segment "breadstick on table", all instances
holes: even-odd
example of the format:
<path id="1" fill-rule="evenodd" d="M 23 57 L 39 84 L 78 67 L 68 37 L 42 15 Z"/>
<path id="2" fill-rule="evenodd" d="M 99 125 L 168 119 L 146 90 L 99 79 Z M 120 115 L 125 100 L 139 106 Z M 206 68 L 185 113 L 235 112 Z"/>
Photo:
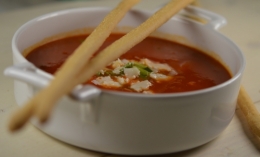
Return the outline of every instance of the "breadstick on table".
<path id="1" fill-rule="evenodd" d="M 32 99 L 13 115 L 9 123 L 9 129 L 12 131 L 16 130 L 23 126 L 36 112 L 35 111 L 41 112 L 39 108 L 37 111 L 38 106 L 40 108 L 48 104 L 49 105 L 53 106 L 57 101 L 60 98 L 64 95 L 70 92 L 71 88 L 66 88 L 66 85 L 70 83 L 80 71 L 81 71 L 85 64 L 93 54 L 95 52 L 96 52 L 110 34 L 117 24 L 124 16 L 129 10 L 131 8 L 141 0 L 122 0 L 115 9 L 111 11 L 89 36 L 75 51 L 71 57 L 65 62 L 61 68 L 57 73 L 55 77 L 50 83 L 50 85 L 41 91 Z M 42 121 L 45 121 L 48 116 L 43 117 L 41 116 L 38 118 Z"/>
<path id="2" fill-rule="evenodd" d="M 171 0 L 168 4 L 158 11 L 143 23 L 139 26 L 131 31 L 121 38 L 113 43 L 108 47 L 102 51 L 95 57 L 89 61 L 78 75 L 74 80 L 71 80 L 72 83 L 67 85 L 66 88 L 67 91 L 71 91 L 77 84 L 82 83 L 89 79 L 92 76 L 111 62 L 119 57 L 124 53 L 140 42 L 148 36 L 159 27 L 171 18 L 175 14 L 182 9 L 192 2 L 194 0 Z M 53 103 L 49 102 L 44 105 L 39 105 L 38 112 L 40 119 L 46 119 L 53 106 Z M 56 99 L 52 95 L 48 95 L 52 99 Z"/>
<path id="3" fill-rule="evenodd" d="M 239 90 L 238 103 L 239 107 L 241 110 L 246 119 L 251 130 L 253 134 L 254 134 L 258 137 L 260 137 L 260 117 L 259 113 L 252 100 L 249 96 L 244 88 L 245 87 L 241 87 L 240 92 Z"/>

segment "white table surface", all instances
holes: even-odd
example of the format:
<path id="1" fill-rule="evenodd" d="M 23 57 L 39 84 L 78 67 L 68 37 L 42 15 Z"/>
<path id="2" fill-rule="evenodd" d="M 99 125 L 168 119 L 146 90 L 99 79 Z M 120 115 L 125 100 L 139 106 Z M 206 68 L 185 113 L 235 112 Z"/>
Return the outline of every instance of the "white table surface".
<path id="1" fill-rule="evenodd" d="M 228 24 L 219 31 L 233 40 L 243 51 L 247 60 L 247 64 L 242 83 L 255 103 L 258 109 L 260 109 L 260 19 L 260 0 L 201 0 L 201 6 L 204 8 L 222 15 L 228 20 Z M 43 133 L 29 123 L 22 131 L 14 134 L 9 133 L 6 126 L 10 115 L 17 107 L 14 99 L 13 90 L 13 80 L 2 75 L 1 73 L 0 78 L 0 156 L 3 157 L 81 157 L 102 157 L 106 156 L 115 157 L 118 155 L 113 155 L 95 152 L 90 151 L 72 146 L 59 141 Z M 179 153 L 165 155 L 165 157 L 185 156 L 212 157 L 249 157 L 260 156 L 260 141 L 255 139 L 248 129 L 239 109 L 237 109 L 236 114 L 227 129 L 216 139 L 204 145 L 197 148 Z M 120 0 L 98 0 L 94 1 L 54 2 L 43 5 L 0 13 L 0 71 L 3 72 L 6 67 L 12 65 L 11 40 L 14 33 L 21 25 L 31 19 L 43 14 L 64 9 L 79 7 L 96 6 L 114 6 Z M 168 0 L 142 0 L 141 4 L 135 7 L 145 9 L 153 9 L 160 5 L 164 4 Z"/>

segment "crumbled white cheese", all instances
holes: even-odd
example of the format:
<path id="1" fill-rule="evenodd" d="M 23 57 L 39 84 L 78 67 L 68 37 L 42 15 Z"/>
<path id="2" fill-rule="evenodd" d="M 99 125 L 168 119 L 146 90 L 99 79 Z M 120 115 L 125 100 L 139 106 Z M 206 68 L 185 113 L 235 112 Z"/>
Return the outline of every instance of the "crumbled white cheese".
<path id="1" fill-rule="evenodd" d="M 118 59 L 112 62 L 112 67 L 114 68 L 116 68 L 120 67 L 124 65 L 124 64 L 118 57 Z"/>
<path id="2" fill-rule="evenodd" d="M 129 60 L 125 59 L 120 60 L 124 63 L 122 64 L 126 64 L 129 63 Z"/>
<path id="3" fill-rule="evenodd" d="M 105 76 L 107 77 L 98 77 L 94 80 L 92 80 L 92 84 L 93 83 L 96 85 L 104 86 L 117 87 L 121 87 L 121 84 L 117 82 L 116 82 L 109 76 Z"/>
<path id="4" fill-rule="evenodd" d="M 137 59 L 140 61 L 123 59 L 122 60 L 118 59 L 110 63 L 109 67 L 106 68 L 102 70 L 100 70 L 100 74 L 103 75 L 110 75 L 110 74 L 112 70 L 112 75 L 116 74 L 118 76 L 113 76 L 111 79 L 111 76 L 102 76 L 98 77 L 92 81 L 93 84 L 108 87 L 112 87 L 119 88 L 123 86 L 124 85 L 130 85 L 130 88 L 138 92 L 141 92 L 147 94 L 151 94 L 154 92 L 148 89 L 152 86 L 152 83 L 147 80 L 143 81 L 138 81 L 137 77 L 138 78 L 141 74 L 141 71 L 135 66 L 134 66 L 130 68 L 125 68 L 125 65 L 129 63 L 130 62 L 134 64 L 143 64 L 149 67 L 152 71 L 152 72 L 148 71 L 150 78 L 151 78 L 157 81 L 157 82 L 171 79 L 173 76 L 177 74 L 177 72 L 171 67 L 168 64 L 156 62 L 148 59 Z M 162 73 L 167 73 L 167 75 L 160 73 L 160 71 L 165 71 Z M 121 74 L 121 71 L 124 76 L 118 75 Z"/>
<path id="5" fill-rule="evenodd" d="M 155 94 L 151 91 L 149 90 L 147 91 L 143 91 L 144 94 Z"/>
<path id="6" fill-rule="evenodd" d="M 169 74 L 171 76 L 177 75 L 178 74 L 177 71 L 176 71 L 173 69 L 172 69 Z"/>
<path id="7" fill-rule="evenodd" d="M 140 74 L 140 72 L 138 68 L 134 67 L 132 68 L 124 68 L 124 73 L 126 77 L 130 79 L 134 79 L 138 77 Z"/>
<path id="8" fill-rule="evenodd" d="M 116 77 L 116 79 L 121 85 L 129 83 L 129 79 L 128 78 L 120 77 Z"/>
<path id="9" fill-rule="evenodd" d="M 138 92 L 142 92 L 141 91 L 149 89 L 149 88 L 152 84 L 147 80 L 143 81 L 140 81 L 142 82 L 138 81 L 136 82 L 131 84 L 131 88 Z"/>
<path id="10" fill-rule="evenodd" d="M 120 74 L 120 70 L 123 68 L 120 67 L 116 67 L 113 71 L 114 74 Z"/>
<path id="11" fill-rule="evenodd" d="M 104 75 L 104 70 L 100 70 L 100 74 L 103 75 Z"/>
<path id="12" fill-rule="evenodd" d="M 163 74 L 151 72 L 150 75 L 150 77 L 156 80 L 160 80 L 158 81 L 163 80 L 169 80 L 171 77 Z"/>
<path id="13" fill-rule="evenodd" d="M 172 66 L 171 68 L 168 64 L 157 63 L 159 62 L 154 62 L 148 59 L 142 59 L 141 62 L 142 60 L 143 64 L 146 64 L 149 68 L 157 70 L 162 70 L 171 71 L 172 70 Z"/>

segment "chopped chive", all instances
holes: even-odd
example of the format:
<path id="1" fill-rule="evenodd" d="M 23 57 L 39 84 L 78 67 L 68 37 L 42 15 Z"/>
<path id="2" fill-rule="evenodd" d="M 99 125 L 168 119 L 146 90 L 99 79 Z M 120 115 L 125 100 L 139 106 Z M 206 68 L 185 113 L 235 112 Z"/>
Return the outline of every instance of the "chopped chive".
<path id="1" fill-rule="evenodd" d="M 147 70 L 140 68 L 136 67 L 139 69 L 140 73 L 140 77 L 143 78 L 148 78 L 150 73 L 150 72 L 147 71 Z"/>
<path id="2" fill-rule="evenodd" d="M 135 67 L 143 69 L 149 72 L 153 72 L 152 71 L 148 66 L 142 64 L 136 63 L 134 63 L 134 66 L 137 66 Z"/>
<path id="3" fill-rule="evenodd" d="M 125 65 L 125 68 L 132 68 L 133 67 L 133 63 L 129 62 Z"/>

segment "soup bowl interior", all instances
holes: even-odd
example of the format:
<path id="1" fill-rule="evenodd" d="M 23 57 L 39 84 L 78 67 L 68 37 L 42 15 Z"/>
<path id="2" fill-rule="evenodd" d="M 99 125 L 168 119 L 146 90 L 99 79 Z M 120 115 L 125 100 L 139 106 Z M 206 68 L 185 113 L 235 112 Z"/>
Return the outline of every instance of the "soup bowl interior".
<path id="1" fill-rule="evenodd" d="M 236 101 L 240 85 L 241 77 L 245 64 L 244 58 L 239 48 L 230 40 L 212 28 L 203 25 L 180 17 L 174 17 L 156 31 L 177 36 L 184 37 L 190 44 L 202 49 L 215 55 L 222 61 L 232 74 L 231 79 L 219 85 L 209 88 L 201 90 L 181 93 L 146 95 L 129 93 L 115 92 L 104 90 L 97 98 L 84 102 L 75 101 L 65 96 L 58 104 L 53 112 L 50 121 L 45 125 L 38 124 L 37 121 L 32 120 L 33 124 L 46 133 L 60 140 L 83 148 L 110 153 L 134 155 L 145 155 L 171 153 L 188 149 L 201 145 L 208 142 L 218 136 L 227 126 L 230 122 L 234 114 L 236 105 Z M 14 36 L 12 44 L 14 64 L 19 64 L 27 61 L 22 54 L 25 49 L 53 35 L 64 33 L 83 28 L 92 28 L 96 27 L 110 10 L 109 8 L 77 8 L 44 15 L 28 22 L 19 29 Z M 118 24 L 118 28 L 129 27 L 136 27 L 153 14 L 147 11 L 133 10 L 126 14 L 125 18 Z M 15 81 L 15 95 L 18 105 L 21 105 L 36 93 L 39 90 L 27 83 Z"/>

